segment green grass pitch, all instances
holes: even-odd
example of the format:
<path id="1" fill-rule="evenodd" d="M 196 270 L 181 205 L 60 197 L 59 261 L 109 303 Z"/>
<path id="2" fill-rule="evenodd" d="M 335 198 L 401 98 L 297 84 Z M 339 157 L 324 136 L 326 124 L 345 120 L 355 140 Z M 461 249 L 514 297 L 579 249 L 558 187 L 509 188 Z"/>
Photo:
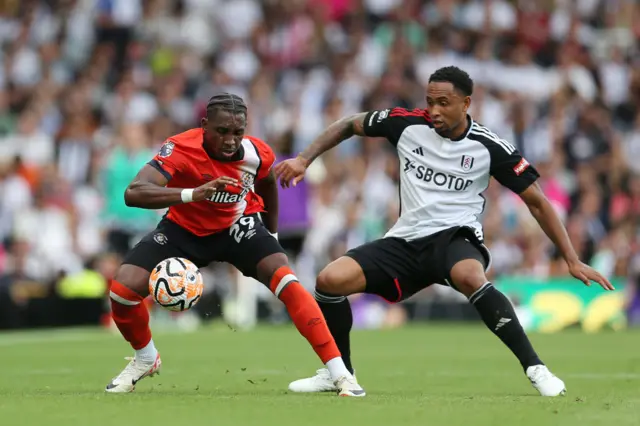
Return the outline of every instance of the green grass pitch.
<path id="1" fill-rule="evenodd" d="M 529 384 L 516 361 L 498 339 L 481 326 L 464 326 L 425 324 L 399 330 L 354 332 L 352 346 L 359 380 L 369 394 L 365 399 L 339 398 L 331 393 L 309 395 L 293 394 L 287 391 L 288 381 L 312 374 L 318 366 L 315 355 L 292 327 L 259 328 L 250 332 L 235 332 L 221 325 L 208 327 L 191 334 L 159 333 L 155 338 L 163 358 L 162 375 L 141 381 L 134 394 L 118 395 L 104 394 L 103 388 L 126 364 L 124 358 L 131 353 L 120 337 L 104 330 L 55 330 L 0 334 L 0 425 L 7 426 L 194 425 L 237 426 L 340 425 L 386 426 L 405 425 L 472 426 L 492 425 L 541 425 L 546 422 L 556 425 L 640 425 L 640 333 L 632 331 L 588 335 L 574 330 L 552 335 L 531 335 L 543 359 L 567 384 L 568 396 L 552 399 L 540 398 Z"/>

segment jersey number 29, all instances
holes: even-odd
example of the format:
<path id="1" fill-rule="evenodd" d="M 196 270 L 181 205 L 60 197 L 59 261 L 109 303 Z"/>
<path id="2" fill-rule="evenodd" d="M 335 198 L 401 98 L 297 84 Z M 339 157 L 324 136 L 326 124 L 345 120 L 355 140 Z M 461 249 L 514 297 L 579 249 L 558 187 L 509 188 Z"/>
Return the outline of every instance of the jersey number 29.
<path id="1" fill-rule="evenodd" d="M 247 216 L 239 219 L 235 224 L 230 227 L 229 231 L 230 235 L 234 238 L 237 243 L 240 243 L 243 238 L 249 239 L 256 234 L 255 225 L 255 220 L 252 216 Z"/>

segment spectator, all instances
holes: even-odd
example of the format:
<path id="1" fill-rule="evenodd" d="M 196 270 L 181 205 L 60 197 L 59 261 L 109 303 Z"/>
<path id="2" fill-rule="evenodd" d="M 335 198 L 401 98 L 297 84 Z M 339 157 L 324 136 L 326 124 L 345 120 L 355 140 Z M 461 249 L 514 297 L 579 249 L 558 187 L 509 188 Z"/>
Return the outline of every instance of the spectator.
<path id="1" fill-rule="evenodd" d="M 139 124 L 125 124 L 117 136 L 117 143 L 106 160 L 102 174 L 102 185 L 104 196 L 104 206 L 103 210 L 104 224 L 107 231 L 107 248 L 123 256 L 132 247 L 133 239 L 153 228 L 158 217 L 155 211 L 128 208 L 124 201 L 124 192 L 139 170 L 153 157 L 154 153 L 149 147 L 145 127 Z"/>
<path id="2" fill-rule="evenodd" d="M 154 223 L 160 213 L 126 208 L 121 193 L 167 136 L 197 125 L 207 99 L 217 91 L 231 91 L 246 98 L 251 112 L 250 133 L 273 144 L 281 160 L 302 151 L 331 121 L 359 111 L 392 107 L 425 107 L 423 88 L 433 70 L 455 64 L 467 69 L 476 82 L 471 114 L 514 144 L 544 173 L 540 183 L 564 219 L 581 258 L 601 265 L 611 273 L 622 273 L 639 257 L 640 167 L 636 160 L 640 145 L 640 69 L 639 65 L 640 5 L 630 1 L 558 1 L 548 10 L 531 1 L 416 0 L 75 0 L 52 2 L 11 2 L 0 24 L 0 177 L 0 238 L 20 242 L 20 258 L 25 260 L 31 279 L 54 280 L 62 268 L 74 273 L 95 256 L 117 259 Z M 283 212 L 283 236 L 293 256 L 301 255 L 299 276 L 310 277 L 343 249 L 381 236 L 398 215 L 398 162 L 393 149 L 377 139 L 353 138 L 315 163 L 304 185 L 281 199 L 301 206 L 297 215 Z M 519 199 L 494 183 L 486 191 L 488 202 L 484 214 L 487 242 L 494 254 L 493 278 L 517 273 L 545 277 L 567 272 Z M 4 243 L 4 260 L 15 258 L 15 247 Z"/>

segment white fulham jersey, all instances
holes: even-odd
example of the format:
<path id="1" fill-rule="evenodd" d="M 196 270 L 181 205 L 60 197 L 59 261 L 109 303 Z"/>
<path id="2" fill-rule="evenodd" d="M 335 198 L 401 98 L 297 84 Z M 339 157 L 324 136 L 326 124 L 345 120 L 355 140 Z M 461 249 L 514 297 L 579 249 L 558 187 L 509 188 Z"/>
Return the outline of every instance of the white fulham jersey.
<path id="1" fill-rule="evenodd" d="M 519 194 L 537 180 L 540 174 L 520 154 L 515 147 L 468 117 L 468 127 L 466 133 L 456 140 L 449 139 L 436 134 L 427 111 L 418 109 L 412 111 L 400 108 L 368 112 L 365 119 L 364 130 L 367 135 L 373 137 L 384 137 L 396 147 L 400 163 L 400 218 L 385 236 L 412 240 L 430 235 L 457 226 L 465 226 L 473 228 L 479 240 L 483 240 L 482 226 L 479 219 L 484 210 L 485 200 L 482 194 L 487 188 L 492 176 L 503 185 Z"/>

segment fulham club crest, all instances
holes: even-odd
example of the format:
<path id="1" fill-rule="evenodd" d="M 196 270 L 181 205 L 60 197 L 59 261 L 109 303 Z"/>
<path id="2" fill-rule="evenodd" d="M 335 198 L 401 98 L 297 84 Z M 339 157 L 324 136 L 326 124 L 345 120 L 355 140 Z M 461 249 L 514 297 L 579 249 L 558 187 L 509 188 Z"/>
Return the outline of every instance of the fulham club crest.
<path id="1" fill-rule="evenodd" d="M 466 155 L 463 155 L 461 159 L 461 166 L 463 171 L 467 172 L 471 170 L 473 166 L 474 162 L 474 157 Z"/>

